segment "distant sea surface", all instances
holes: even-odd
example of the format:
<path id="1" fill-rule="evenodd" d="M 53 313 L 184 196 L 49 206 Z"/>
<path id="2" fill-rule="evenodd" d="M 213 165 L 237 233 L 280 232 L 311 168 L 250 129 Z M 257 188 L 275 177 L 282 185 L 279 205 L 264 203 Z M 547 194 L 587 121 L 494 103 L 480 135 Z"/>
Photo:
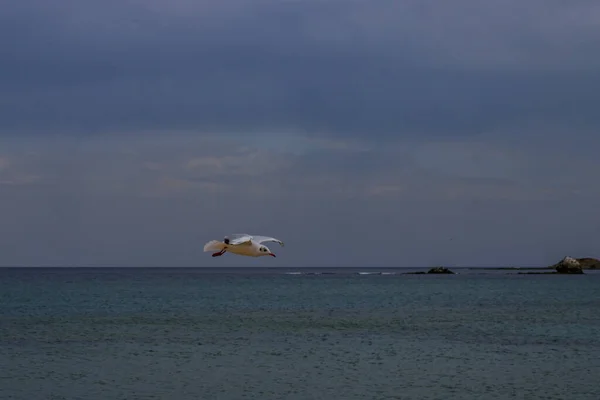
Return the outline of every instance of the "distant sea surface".
<path id="1" fill-rule="evenodd" d="M 233 400 L 244 399 L 343 400 L 362 399 L 443 400 L 456 399 L 599 400 L 600 394 L 600 273 L 592 271 L 572 276 L 542 275 L 518 275 L 516 271 L 456 269 L 457 275 L 403 275 L 401 269 L 317 269 L 49 268 L 4 268 L 0 270 L 0 399 L 38 400 L 51 399 L 106 399 Z"/>

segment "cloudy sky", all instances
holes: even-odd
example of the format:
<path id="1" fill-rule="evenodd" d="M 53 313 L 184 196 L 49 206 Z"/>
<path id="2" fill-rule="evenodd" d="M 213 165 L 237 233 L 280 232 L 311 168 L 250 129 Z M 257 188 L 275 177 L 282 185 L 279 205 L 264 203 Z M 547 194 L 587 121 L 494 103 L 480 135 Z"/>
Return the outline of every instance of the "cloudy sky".
<path id="1" fill-rule="evenodd" d="M 231 266 L 313 266 L 548 265 L 565 256 L 600 256 L 600 23 L 600 1 L 512 0 L 495 1 L 454 0 L 11 0 L 2 3 L 0 26 L 0 265 Z M 201 250 L 204 242 L 238 232 L 272 235 L 286 241 L 286 247 L 271 246 L 279 258 L 212 257 Z"/>

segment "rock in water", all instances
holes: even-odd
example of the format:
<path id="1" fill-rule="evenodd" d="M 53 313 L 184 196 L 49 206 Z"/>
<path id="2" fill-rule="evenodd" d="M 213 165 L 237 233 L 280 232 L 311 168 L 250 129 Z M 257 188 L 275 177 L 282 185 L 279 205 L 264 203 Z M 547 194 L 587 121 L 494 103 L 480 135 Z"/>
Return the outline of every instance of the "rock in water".
<path id="1" fill-rule="evenodd" d="M 585 258 L 578 258 L 577 260 L 580 264 L 583 269 L 600 269 L 600 260 L 593 258 L 587 257 L 583 257 Z"/>
<path id="2" fill-rule="evenodd" d="M 562 274 L 583 274 L 583 269 L 580 262 L 577 259 L 567 256 L 560 262 L 554 266 L 557 273 Z"/>
<path id="3" fill-rule="evenodd" d="M 557 269 L 558 267 L 562 267 L 564 264 L 569 265 L 576 266 L 578 262 L 582 269 L 600 269 L 600 260 L 593 258 L 589 257 L 579 258 L 575 258 L 567 256 L 559 262 L 548 267 L 552 269 Z"/>
<path id="4" fill-rule="evenodd" d="M 427 272 L 430 274 L 455 274 L 455 273 L 447 268 L 443 267 L 434 267 L 436 268 L 432 268 Z"/>
<path id="5" fill-rule="evenodd" d="M 562 260 L 562 263 L 568 266 L 572 267 L 576 267 L 580 265 L 577 259 L 567 256 Z"/>

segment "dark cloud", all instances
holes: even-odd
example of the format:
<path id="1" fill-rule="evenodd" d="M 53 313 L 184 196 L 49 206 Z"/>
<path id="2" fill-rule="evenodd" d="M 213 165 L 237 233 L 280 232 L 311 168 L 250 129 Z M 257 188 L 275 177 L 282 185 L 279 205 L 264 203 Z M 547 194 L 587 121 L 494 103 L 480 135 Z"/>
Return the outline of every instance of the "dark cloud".
<path id="1" fill-rule="evenodd" d="M 3 72 L 0 76 L 3 130 L 33 130 L 85 132 L 158 128 L 210 131 L 296 129 L 319 135 L 375 135 L 379 137 L 471 135 L 541 119 L 581 127 L 597 126 L 600 121 L 593 105 L 600 101 L 600 75 L 590 52 L 596 39 L 581 40 L 582 28 L 572 21 L 573 15 L 584 18 L 580 5 L 546 4 L 540 22 L 534 23 L 531 5 L 517 9 L 521 12 L 501 23 L 506 7 L 476 5 L 466 1 L 450 6 L 440 2 L 365 2 L 357 1 L 257 2 L 252 8 L 236 2 L 227 7 L 214 1 L 162 3 L 110 2 L 97 3 L 62 1 L 52 8 L 31 0 L 17 5 L 5 15 L 2 26 Z M 562 20 L 553 11 L 567 13 Z M 589 12 L 595 11 L 595 5 L 588 2 Z M 552 40 L 561 33 L 561 41 Z"/>

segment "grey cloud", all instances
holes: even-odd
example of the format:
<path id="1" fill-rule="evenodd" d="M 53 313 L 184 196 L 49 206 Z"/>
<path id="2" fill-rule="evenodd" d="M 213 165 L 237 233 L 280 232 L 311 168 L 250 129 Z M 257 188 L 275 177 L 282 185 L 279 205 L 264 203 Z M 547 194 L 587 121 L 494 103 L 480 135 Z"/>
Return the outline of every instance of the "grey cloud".
<path id="1" fill-rule="evenodd" d="M 457 147 L 461 149 L 459 160 L 481 155 L 473 169 L 497 171 L 499 164 L 521 163 L 529 148 L 496 157 L 497 147 L 471 142 L 432 145 L 406 144 L 377 151 L 358 147 L 319 143 L 297 155 L 285 149 L 264 150 L 259 144 L 239 143 L 226 138 L 206 138 L 180 133 L 176 136 L 106 137 L 95 142 L 89 138 L 46 139 L 39 147 L 3 146 L 1 178 L 24 172 L 41 177 L 37 181 L 3 187 L 0 199 L 0 247 L 3 264 L 185 265 L 190 266 L 212 265 L 200 250 L 204 241 L 229 233 L 244 230 L 280 236 L 289 243 L 277 266 L 328 265 L 430 265 L 434 263 L 473 263 L 485 260 L 497 264 L 550 262 L 568 253 L 589 251 L 598 235 L 596 206 L 600 192 L 585 190 L 574 194 L 564 181 L 557 185 L 547 178 L 535 180 L 535 166 L 546 154 L 530 154 L 530 163 L 499 179 L 492 174 L 464 175 L 465 167 L 446 173 L 458 159 L 452 155 Z M 226 265 L 261 265 L 255 261 L 229 257 Z M 588 179 L 598 179 L 598 168 L 587 172 Z M 575 165 L 568 176 L 575 177 L 582 165 Z M 435 165 L 425 162 L 429 156 L 438 159 Z"/>
<path id="2" fill-rule="evenodd" d="M 215 265 L 200 249 L 204 242 L 241 229 L 276 235 L 288 243 L 274 266 L 356 265 L 366 266 L 425 266 L 436 264 L 488 265 L 493 264 L 538 264 L 552 261 L 568 253 L 588 253 L 594 246 L 599 222 L 595 214 L 585 214 L 584 210 L 592 210 L 597 203 L 574 199 L 555 201 L 512 201 L 484 198 L 470 201 L 441 199 L 406 200 L 401 197 L 372 199 L 337 197 L 337 201 L 308 192 L 301 196 L 272 197 L 259 202 L 245 200 L 245 196 L 193 196 L 139 199 L 135 197 L 111 196 L 82 197 L 58 195 L 49 190 L 28 193 L 12 191 L 1 198 L 2 212 L 4 224 L 0 228 L 2 264 L 41 265 L 63 264 L 72 265 L 113 265 L 204 266 Z M 232 257 L 217 265 L 265 265 L 251 260 Z"/>

